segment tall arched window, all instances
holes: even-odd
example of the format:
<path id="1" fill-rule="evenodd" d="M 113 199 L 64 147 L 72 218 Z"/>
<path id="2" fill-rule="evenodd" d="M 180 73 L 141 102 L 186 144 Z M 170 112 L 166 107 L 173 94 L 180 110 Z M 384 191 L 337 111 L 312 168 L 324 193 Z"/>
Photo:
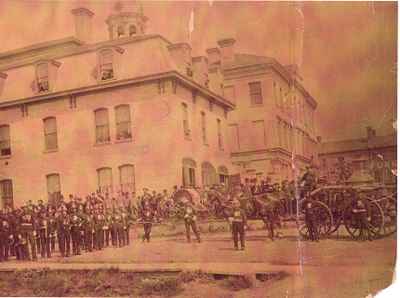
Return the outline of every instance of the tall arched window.
<path id="1" fill-rule="evenodd" d="M 58 148 L 57 127 L 56 118 L 54 117 L 48 117 L 43 120 L 44 128 L 45 148 L 45 150 L 55 150 Z"/>
<path id="2" fill-rule="evenodd" d="M 0 125 L 0 156 L 6 156 L 11 155 L 11 151 L 10 134 L 10 129 L 9 125 Z"/>
<path id="3" fill-rule="evenodd" d="M 119 169 L 120 187 L 121 191 L 131 193 L 135 191 L 135 176 L 134 165 L 128 164 L 119 167 Z"/>
<path id="4" fill-rule="evenodd" d="M 203 186 L 211 186 L 218 183 L 216 170 L 212 164 L 208 162 L 203 162 L 202 165 L 202 182 Z"/>
<path id="5" fill-rule="evenodd" d="M 115 106 L 116 127 L 116 136 L 117 140 L 131 139 L 132 138 L 131 129 L 131 120 L 130 109 L 129 105 L 120 105 L 116 107 Z"/>
<path id="6" fill-rule="evenodd" d="M 95 111 L 95 117 L 96 137 L 96 143 L 105 143 L 110 141 L 109 119 L 108 114 L 108 110 L 104 108 L 102 108 Z"/>
<path id="7" fill-rule="evenodd" d="M 124 37 L 125 35 L 125 30 L 123 25 L 119 25 L 117 28 L 117 34 L 118 38 Z"/>
<path id="8" fill-rule="evenodd" d="M 113 188 L 112 169 L 110 168 L 101 168 L 97 170 L 98 178 L 98 186 L 99 190 L 103 193 L 111 193 L 113 192 Z"/>
<path id="9" fill-rule="evenodd" d="M 49 203 L 53 203 L 57 201 L 58 197 L 59 199 L 61 195 L 61 188 L 60 179 L 60 175 L 56 173 L 52 174 L 50 174 L 46 176 L 47 188 L 48 195 L 48 199 Z"/>
<path id="10" fill-rule="evenodd" d="M 196 162 L 192 159 L 188 158 L 184 158 L 182 162 L 182 183 L 184 187 L 194 187 L 196 184 L 195 172 L 196 166 Z"/>
<path id="11" fill-rule="evenodd" d="M 114 78 L 113 58 L 113 53 L 111 49 L 105 49 L 101 51 L 100 52 L 100 76 L 101 80 L 106 80 Z"/>

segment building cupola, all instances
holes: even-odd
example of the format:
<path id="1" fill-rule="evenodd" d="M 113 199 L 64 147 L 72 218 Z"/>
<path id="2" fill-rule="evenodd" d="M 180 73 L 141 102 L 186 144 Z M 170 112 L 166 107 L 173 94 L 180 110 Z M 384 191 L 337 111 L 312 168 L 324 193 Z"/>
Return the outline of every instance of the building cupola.
<path id="1" fill-rule="evenodd" d="M 116 13 L 112 14 L 107 18 L 106 23 L 108 26 L 109 36 L 111 40 L 117 39 L 121 38 L 132 37 L 145 34 L 145 28 L 146 22 L 148 18 L 144 16 L 143 11 L 142 5 L 139 1 L 135 1 L 132 5 L 126 2 L 117 2 L 114 8 L 115 12 Z"/>

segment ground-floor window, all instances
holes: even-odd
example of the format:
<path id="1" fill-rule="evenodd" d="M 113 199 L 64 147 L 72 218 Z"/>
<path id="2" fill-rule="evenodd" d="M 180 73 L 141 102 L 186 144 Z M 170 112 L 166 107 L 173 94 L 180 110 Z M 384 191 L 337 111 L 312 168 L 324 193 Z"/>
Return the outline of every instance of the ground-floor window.
<path id="1" fill-rule="evenodd" d="M 120 185 L 120 190 L 124 193 L 131 193 L 135 191 L 135 176 L 134 165 L 128 164 L 119 167 Z"/>
<path id="2" fill-rule="evenodd" d="M 107 193 L 111 194 L 113 191 L 112 168 L 101 168 L 97 170 L 98 178 L 98 187 L 101 193 L 105 194 Z"/>
<path id="3" fill-rule="evenodd" d="M 229 179 L 228 170 L 225 166 L 220 166 L 219 168 L 218 166 L 219 182 L 219 183 L 227 185 L 228 183 L 228 177 Z"/>
<path id="4" fill-rule="evenodd" d="M 57 203 L 61 196 L 61 190 L 60 175 L 58 174 L 50 174 L 46 176 L 47 187 L 48 197 L 48 202 L 52 204 L 56 204 Z"/>
<path id="5" fill-rule="evenodd" d="M 12 180 L 10 179 L 6 179 L 8 180 L 1 180 L 0 183 L 0 190 L 1 206 L 3 209 L 7 207 L 12 208 L 13 208 L 13 191 Z"/>
<path id="6" fill-rule="evenodd" d="M 214 167 L 211 163 L 207 162 L 203 162 L 202 167 L 202 182 L 203 186 L 212 186 L 216 184 L 218 184 L 217 175 L 216 171 Z"/>
<path id="7" fill-rule="evenodd" d="M 194 187 L 196 184 L 196 179 L 195 175 L 196 163 L 195 161 L 189 158 L 185 158 L 183 159 L 182 172 L 182 185 L 185 187 Z"/>

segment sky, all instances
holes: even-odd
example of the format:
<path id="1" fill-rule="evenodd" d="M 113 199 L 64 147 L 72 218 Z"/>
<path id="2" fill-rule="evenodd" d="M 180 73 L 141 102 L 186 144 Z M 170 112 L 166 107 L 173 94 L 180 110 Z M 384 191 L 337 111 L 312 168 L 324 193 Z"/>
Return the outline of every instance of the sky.
<path id="1" fill-rule="evenodd" d="M 301 59 L 300 73 L 303 79 L 302 83 L 318 103 L 316 118 L 317 130 L 324 140 L 335 140 L 365 137 L 367 125 L 376 129 L 378 135 L 382 135 L 394 133 L 393 122 L 396 117 L 397 102 L 396 98 L 397 70 L 395 66 L 397 59 L 397 2 L 304 2 L 297 6 L 304 17 L 303 49 Z M 148 18 L 147 33 L 159 33 L 173 42 L 187 41 L 192 44 L 194 54 L 205 54 L 205 48 L 216 47 L 216 39 L 224 37 L 234 37 L 236 41 L 235 52 L 269 56 L 275 58 L 284 65 L 294 63 L 290 51 L 291 38 L 288 33 L 289 24 L 293 24 L 292 3 L 286 2 L 268 2 L 256 1 L 248 2 L 206 1 L 202 2 L 150 1 L 142 1 L 144 13 Z M 105 23 L 107 16 L 114 12 L 116 1 L 36 1 L 0 0 L 0 52 L 42 42 L 74 35 L 73 18 L 69 10 L 81 6 L 87 7 L 95 13 L 93 20 L 93 41 L 99 41 L 108 39 L 107 27 Z M 117 1 L 122 3 L 123 9 L 128 10 L 136 5 L 130 1 Z M 193 10 L 194 22 L 190 23 L 190 15 Z M 190 27 L 194 30 L 189 35 Z"/>

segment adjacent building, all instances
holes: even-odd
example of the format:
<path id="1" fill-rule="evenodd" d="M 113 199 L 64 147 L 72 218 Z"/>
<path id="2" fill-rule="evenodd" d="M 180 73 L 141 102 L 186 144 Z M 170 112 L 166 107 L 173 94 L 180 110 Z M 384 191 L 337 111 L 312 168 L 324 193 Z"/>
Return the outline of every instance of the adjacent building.
<path id="1" fill-rule="evenodd" d="M 236 108 L 229 116 L 229 133 L 232 162 L 240 168 L 241 177 L 264 179 L 268 177 L 274 182 L 281 182 L 288 179 L 292 179 L 317 157 L 318 144 L 314 121 L 317 102 L 304 87 L 296 65 L 284 66 L 273 58 L 246 54 L 235 52 L 235 39 L 219 40 L 221 56 L 222 71 L 224 79 L 224 96 L 235 104 Z M 209 54 L 217 53 L 219 49 L 208 49 Z"/>
<path id="2" fill-rule="evenodd" d="M 96 43 L 89 43 L 93 13 L 84 7 L 72 10 L 75 21 L 76 36 L 38 44 L 0 54 L 0 187 L 1 207 L 12 204 L 18 206 L 27 201 L 50 198 L 61 193 L 66 194 L 72 193 L 83 196 L 98 189 L 113 196 L 121 190 L 131 192 L 147 187 L 159 190 L 177 185 L 194 186 L 205 186 L 224 181 L 232 171 L 227 136 L 229 112 L 234 109 L 234 104 L 222 96 L 223 86 L 221 71 L 218 65 L 209 71 L 207 57 L 192 57 L 190 44 L 182 43 L 174 44 L 159 35 L 145 34 L 146 18 L 141 10 L 130 12 L 120 11 L 106 19 L 110 40 Z"/>
<path id="3" fill-rule="evenodd" d="M 319 153 L 320 171 L 320 175 L 326 178 L 330 183 L 337 181 L 337 165 L 341 163 L 346 163 L 350 168 L 352 172 L 362 172 L 376 182 L 380 183 L 391 184 L 396 183 L 397 161 L 397 140 L 395 134 L 382 136 L 376 135 L 376 131 L 371 127 L 366 127 L 366 136 L 362 138 L 327 142 L 322 142 Z"/>

